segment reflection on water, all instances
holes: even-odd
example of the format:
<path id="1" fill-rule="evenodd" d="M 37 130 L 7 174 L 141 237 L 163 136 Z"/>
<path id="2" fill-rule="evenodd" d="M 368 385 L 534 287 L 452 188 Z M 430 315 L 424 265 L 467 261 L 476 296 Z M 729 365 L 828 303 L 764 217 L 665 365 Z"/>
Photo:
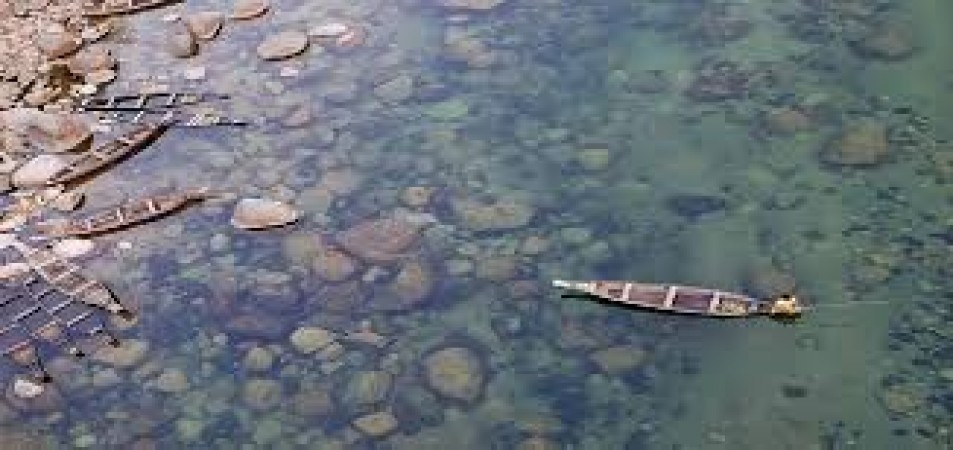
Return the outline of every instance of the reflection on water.
<path id="1" fill-rule="evenodd" d="M 949 138 L 936 125 L 953 117 L 939 18 L 948 17 L 923 5 L 868 0 L 727 3 L 715 1 L 625 1 L 425 0 L 397 2 L 278 2 L 259 20 L 227 23 L 217 39 L 199 43 L 197 56 L 176 60 L 163 47 L 171 33 L 162 16 L 228 8 L 208 1 L 131 16 L 113 45 L 123 67 L 115 93 L 149 83 L 232 94 L 217 108 L 254 124 L 240 129 L 176 130 L 86 187 L 91 207 L 169 186 L 199 186 L 288 201 L 303 215 L 294 226 L 258 233 L 232 230 L 227 204 L 212 201 L 186 213 L 98 240 L 100 253 L 82 264 L 140 307 L 142 319 L 124 332 L 124 345 L 81 364 L 56 361 L 56 393 L 44 402 L 4 406 L 5 440 L 28 440 L 27 432 L 41 433 L 60 446 L 90 448 L 432 448 L 733 449 L 943 448 L 950 445 L 950 314 Z M 725 322 L 648 313 L 560 297 L 548 287 L 550 279 L 625 279 L 705 285 L 766 296 L 793 289 L 817 307 L 801 323 L 787 326 L 755 319 Z M 367 29 L 366 43 L 349 48 L 315 43 L 293 59 L 262 62 L 255 48 L 267 35 L 341 21 Z M 201 67 L 205 78 L 188 82 L 183 74 Z"/>

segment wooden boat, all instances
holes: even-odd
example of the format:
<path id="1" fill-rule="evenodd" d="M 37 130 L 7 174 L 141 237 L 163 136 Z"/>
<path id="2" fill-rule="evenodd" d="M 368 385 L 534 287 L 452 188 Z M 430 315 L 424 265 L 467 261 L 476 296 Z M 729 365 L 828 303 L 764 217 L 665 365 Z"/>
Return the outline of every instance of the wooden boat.
<path id="1" fill-rule="evenodd" d="M 179 3 L 183 0 L 101 0 L 86 2 L 83 7 L 82 13 L 84 17 L 97 18 L 134 13 L 145 10 L 170 5 L 175 3 Z"/>
<path id="2" fill-rule="evenodd" d="M 125 228 L 158 219 L 181 209 L 193 203 L 204 200 L 210 196 L 209 190 L 203 188 L 174 193 L 162 194 L 140 199 L 98 212 L 86 217 L 69 220 L 63 223 L 55 223 L 41 224 L 37 226 L 42 233 L 52 237 L 68 237 L 91 236 Z"/>
<path id="3" fill-rule="evenodd" d="M 140 125 L 126 134 L 96 148 L 82 153 L 80 157 L 72 162 L 49 180 L 46 184 L 49 186 L 66 185 L 94 174 L 130 156 L 150 144 L 162 134 L 169 126 L 169 122 L 159 122 L 161 123 Z"/>
<path id="4" fill-rule="evenodd" d="M 10 244 L 19 252 L 31 269 L 54 288 L 65 295 L 86 305 L 102 309 L 125 318 L 131 318 L 134 314 L 119 302 L 105 285 L 82 274 L 79 267 L 60 257 L 50 250 L 31 247 L 18 241 L 14 241 Z"/>
<path id="5" fill-rule="evenodd" d="M 169 126 L 169 122 L 162 122 L 155 124 L 148 124 L 139 126 L 130 132 L 94 149 L 89 150 L 81 154 L 79 158 L 73 161 L 49 180 L 45 185 L 49 186 L 66 185 L 85 178 L 98 172 L 130 156 L 148 145 L 160 136 Z"/>
<path id="6" fill-rule="evenodd" d="M 623 281 L 579 281 L 553 280 L 553 286 L 616 303 L 666 312 L 728 318 L 762 315 L 780 319 L 797 318 L 804 309 L 793 296 L 783 296 L 771 299 L 759 299 L 740 294 L 713 289 L 677 285 L 640 283 Z"/>

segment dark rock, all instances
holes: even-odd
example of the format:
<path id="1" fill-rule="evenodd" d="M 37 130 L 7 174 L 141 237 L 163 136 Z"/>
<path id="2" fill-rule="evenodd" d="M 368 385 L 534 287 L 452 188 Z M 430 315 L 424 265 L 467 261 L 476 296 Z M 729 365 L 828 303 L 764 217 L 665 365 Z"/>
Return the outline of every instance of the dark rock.
<path id="1" fill-rule="evenodd" d="M 290 327 L 285 323 L 278 319 L 267 315 L 251 313 L 245 313 L 234 316 L 225 323 L 225 328 L 227 332 L 245 337 L 271 339 L 279 339 L 285 336 L 290 331 Z"/>
<path id="2" fill-rule="evenodd" d="M 705 215 L 723 210 L 727 208 L 727 201 L 723 198 L 719 196 L 700 194 L 676 194 L 666 199 L 665 203 L 666 207 L 676 214 L 689 219 L 693 220 Z"/>
<path id="3" fill-rule="evenodd" d="M 888 61 L 897 61 L 905 59 L 913 55 L 918 47 L 914 33 L 910 27 L 895 23 L 889 23 L 876 28 L 871 31 L 863 37 L 853 43 L 853 50 L 863 57 Z"/>
<path id="4" fill-rule="evenodd" d="M 869 121 L 861 121 L 847 125 L 835 139 L 827 145 L 821 155 L 823 161 L 831 165 L 862 167 L 873 166 L 886 161 L 890 152 L 890 147 L 887 137 L 887 127 L 879 122 Z"/>
<path id="5" fill-rule="evenodd" d="M 798 385 L 792 384 L 786 384 L 782 386 L 781 390 L 784 397 L 791 399 L 803 398 L 806 397 L 808 392 L 806 387 Z"/>

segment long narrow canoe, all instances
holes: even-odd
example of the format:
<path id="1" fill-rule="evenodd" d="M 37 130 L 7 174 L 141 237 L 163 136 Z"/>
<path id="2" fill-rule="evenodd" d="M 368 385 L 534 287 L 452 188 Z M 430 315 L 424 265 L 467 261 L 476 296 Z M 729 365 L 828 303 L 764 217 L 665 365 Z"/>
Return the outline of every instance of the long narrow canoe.
<path id="1" fill-rule="evenodd" d="M 82 12 L 83 16 L 92 18 L 105 17 L 117 15 L 128 14 L 181 2 L 181 0 L 99 0 L 97 1 L 89 1 L 84 4 Z"/>
<path id="2" fill-rule="evenodd" d="M 616 303 L 666 312 L 728 318 L 765 315 L 777 318 L 792 318 L 800 315 L 802 308 L 794 296 L 782 296 L 775 299 L 759 299 L 741 294 L 706 288 L 666 284 L 654 284 L 623 281 L 579 281 L 553 280 L 553 286 Z"/>
<path id="3" fill-rule="evenodd" d="M 159 123 L 142 125 L 132 130 L 128 133 L 98 147 L 82 153 L 79 158 L 73 161 L 45 183 L 49 186 L 66 185 L 85 178 L 98 172 L 128 157 L 147 146 L 160 136 L 169 126 L 168 121 Z"/>
<path id="4" fill-rule="evenodd" d="M 193 203 L 204 200 L 210 195 L 207 189 L 196 189 L 182 192 L 162 194 L 143 198 L 98 212 L 85 217 L 69 220 L 63 223 L 38 224 L 40 232 L 52 237 L 83 236 L 91 236 L 129 227 L 146 222 L 158 219 L 181 209 Z"/>

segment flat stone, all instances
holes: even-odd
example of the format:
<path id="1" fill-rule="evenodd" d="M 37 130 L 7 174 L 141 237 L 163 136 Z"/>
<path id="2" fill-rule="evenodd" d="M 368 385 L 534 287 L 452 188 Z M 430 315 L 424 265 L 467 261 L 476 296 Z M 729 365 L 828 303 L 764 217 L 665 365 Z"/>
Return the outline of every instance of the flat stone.
<path id="1" fill-rule="evenodd" d="M 297 212 L 289 206 L 281 202 L 273 200 L 253 198 L 247 198 L 240 201 L 236 206 L 231 219 L 231 224 L 237 228 L 249 230 L 263 229 L 281 226 L 295 222 L 298 217 Z"/>
<path id="2" fill-rule="evenodd" d="M 259 57 L 265 60 L 278 60 L 292 57 L 302 52 L 307 49 L 309 43 L 307 34 L 297 31 L 285 31 L 268 36 L 257 48 L 257 53 Z"/>
<path id="3" fill-rule="evenodd" d="M 270 6 L 268 0 L 238 0 L 234 5 L 232 11 L 231 18 L 237 20 L 247 20 L 259 17 L 263 15 L 268 11 Z"/>

